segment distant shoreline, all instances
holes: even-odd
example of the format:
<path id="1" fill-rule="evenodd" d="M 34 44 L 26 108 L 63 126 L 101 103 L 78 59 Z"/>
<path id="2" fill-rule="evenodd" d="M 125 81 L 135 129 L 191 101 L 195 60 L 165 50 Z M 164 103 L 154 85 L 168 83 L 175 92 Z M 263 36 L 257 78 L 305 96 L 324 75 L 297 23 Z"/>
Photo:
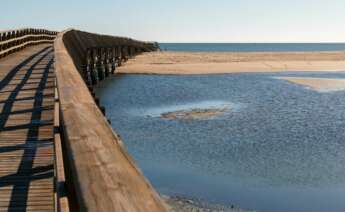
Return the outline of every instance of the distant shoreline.
<path id="1" fill-rule="evenodd" d="M 341 51 L 304 52 L 184 52 L 163 51 L 159 52 L 144 53 L 128 61 L 126 65 L 118 68 L 118 73 L 127 74 L 175 74 L 179 75 L 202 74 L 246 73 L 269 72 L 276 72 L 313 71 L 345 71 L 345 52 Z"/>
<path id="2" fill-rule="evenodd" d="M 300 42 L 300 43 L 264 43 L 261 42 L 257 43 L 252 43 L 159 43 L 159 47 L 163 50 L 171 51 L 175 51 L 200 52 L 236 52 L 314 52 L 323 51 L 321 52 L 330 51 L 345 51 L 345 43 L 335 42 L 311 43 Z"/>

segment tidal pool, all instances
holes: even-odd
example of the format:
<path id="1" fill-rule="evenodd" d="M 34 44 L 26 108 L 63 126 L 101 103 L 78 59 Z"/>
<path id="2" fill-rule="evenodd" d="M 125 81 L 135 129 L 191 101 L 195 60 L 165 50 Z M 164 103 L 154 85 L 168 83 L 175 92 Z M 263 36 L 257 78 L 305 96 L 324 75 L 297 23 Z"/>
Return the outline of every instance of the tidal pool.
<path id="1" fill-rule="evenodd" d="M 128 75 L 119 75 L 105 81 L 97 92 L 102 104 L 106 107 L 107 117 L 111 119 L 113 128 L 120 134 L 128 150 L 151 183 L 162 194 L 188 197 L 225 205 L 234 205 L 248 210 L 271 211 L 345 211 L 345 91 L 325 92 L 318 92 L 278 78 L 283 77 L 308 77 L 345 79 L 345 73 L 294 73 L 262 73 L 190 76 Z M 205 108 L 225 108 L 230 108 L 225 113 L 215 117 L 202 119 L 163 119 L 159 114 L 182 109 Z"/>

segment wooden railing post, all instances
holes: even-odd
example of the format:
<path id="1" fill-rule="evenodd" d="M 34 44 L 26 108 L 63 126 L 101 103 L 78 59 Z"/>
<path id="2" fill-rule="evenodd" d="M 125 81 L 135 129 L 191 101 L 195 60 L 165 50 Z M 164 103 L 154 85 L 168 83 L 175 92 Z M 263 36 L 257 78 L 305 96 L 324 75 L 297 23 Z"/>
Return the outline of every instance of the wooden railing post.
<path id="1" fill-rule="evenodd" d="M 108 77 L 111 71 L 110 68 L 110 52 L 109 48 L 105 48 L 104 55 L 105 53 L 105 59 L 104 57 L 105 62 L 104 67 L 105 65 L 105 77 Z"/>
<path id="2" fill-rule="evenodd" d="M 121 49 L 121 59 L 124 63 L 125 62 L 127 61 L 127 57 L 126 59 L 127 56 L 127 52 L 126 49 L 127 47 L 126 46 L 122 46 Z"/>
<path id="3" fill-rule="evenodd" d="M 127 47 L 128 51 L 128 58 L 131 58 L 132 56 L 132 47 L 130 46 Z"/>
<path id="4" fill-rule="evenodd" d="M 98 77 L 101 82 L 105 77 L 104 68 L 104 53 L 103 48 L 98 48 L 98 56 L 99 54 L 98 59 L 99 57 L 98 64 Z"/>
<path id="5" fill-rule="evenodd" d="M 122 48 L 123 47 L 119 46 L 117 48 L 117 63 L 119 67 L 122 66 Z"/>
<path id="6" fill-rule="evenodd" d="M 108 67 L 107 65 L 108 69 L 109 76 L 112 72 L 112 48 L 109 47 L 108 50 Z"/>
<path id="7" fill-rule="evenodd" d="M 9 40 L 10 39 L 10 35 L 8 34 L 11 32 L 6 32 L 5 35 L 5 40 Z M 7 43 L 4 45 L 5 49 L 7 49 L 11 47 L 10 44 L 11 43 Z M 6 56 L 8 55 L 8 52 L 7 52 L 3 55 Z"/>
<path id="8" fill-rule="evenodd" d="M 116 69 L 116 55 L 115 57 L 116 52 L 116 48 L 113 47 L 111 50 L 112 52 L 112 57 L 111 61 L 112 65 L 111 69 L 111 73 L 114 74 Z"/>
<path id="9" fill-rule="evenodd" d="M 91 74 L 92 78 L 92 80 L 93 84 L 92 82 L 93 85 L 97 85 L 99 80 L 98 75 L 98 59 L 99 61 L 98 54 L 98 49 L 94 48 L 92 48 L 92 59 L 93 63 L 92 76 Z"/>
<path id="10" fill-rule="evenodd" d="M 88 86 L 92 86 L 93 82 L 92 84 L 91 70 L 92 64 L 91 65 L 92 61 L 91 50 L 88 48 L 87 47 L 86 54 L 86 58 L 85 73 L 84 72 L 86 82 Z"/>
<path id="11" fill-rule="evenodd" d="M 127 62 L 129 58 L 130 57 L 129 52 L 130 49 L 128 45 L 126 45 L 124 49 L 125 57 L 124 56 L 124 61 Z"/>

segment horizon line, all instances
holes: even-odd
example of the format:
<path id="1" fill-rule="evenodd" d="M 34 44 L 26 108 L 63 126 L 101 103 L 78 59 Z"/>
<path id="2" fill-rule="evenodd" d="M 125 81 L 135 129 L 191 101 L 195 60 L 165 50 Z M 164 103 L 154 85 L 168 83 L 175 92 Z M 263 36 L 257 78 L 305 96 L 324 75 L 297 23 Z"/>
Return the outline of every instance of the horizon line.
<path id="1" fill-rule="evenodd" d="M 345 41 L 329 41 L 311 42 L 298 41 L 294 42 L 276 42 L 272 41 L 264 42 L 226 42 L 217 42 L 219 41 L 211 42 L 192 42 L 184 41 L 180 42 L 174 41 L 157 41 L 155 42 L 162 43 L 181 44 L 345 44 Z"/>

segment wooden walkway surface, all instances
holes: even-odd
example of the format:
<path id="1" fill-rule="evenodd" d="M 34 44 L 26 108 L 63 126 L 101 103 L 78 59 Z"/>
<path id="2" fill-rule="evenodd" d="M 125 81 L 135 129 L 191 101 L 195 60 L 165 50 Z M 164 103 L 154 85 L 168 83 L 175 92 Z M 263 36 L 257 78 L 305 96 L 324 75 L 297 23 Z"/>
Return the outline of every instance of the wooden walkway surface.
<path id="1" fill-rule="evenodd" d="M 53 130 L 54 108 L 54 84 L 55 78 L 53 64 L 53 59 L 54 55 L 52 45 L 45 44 L 27 48 L 4 58 L 0 59 L 0 169 L 0 211 L 54 211 L 54 151 Z"/>

